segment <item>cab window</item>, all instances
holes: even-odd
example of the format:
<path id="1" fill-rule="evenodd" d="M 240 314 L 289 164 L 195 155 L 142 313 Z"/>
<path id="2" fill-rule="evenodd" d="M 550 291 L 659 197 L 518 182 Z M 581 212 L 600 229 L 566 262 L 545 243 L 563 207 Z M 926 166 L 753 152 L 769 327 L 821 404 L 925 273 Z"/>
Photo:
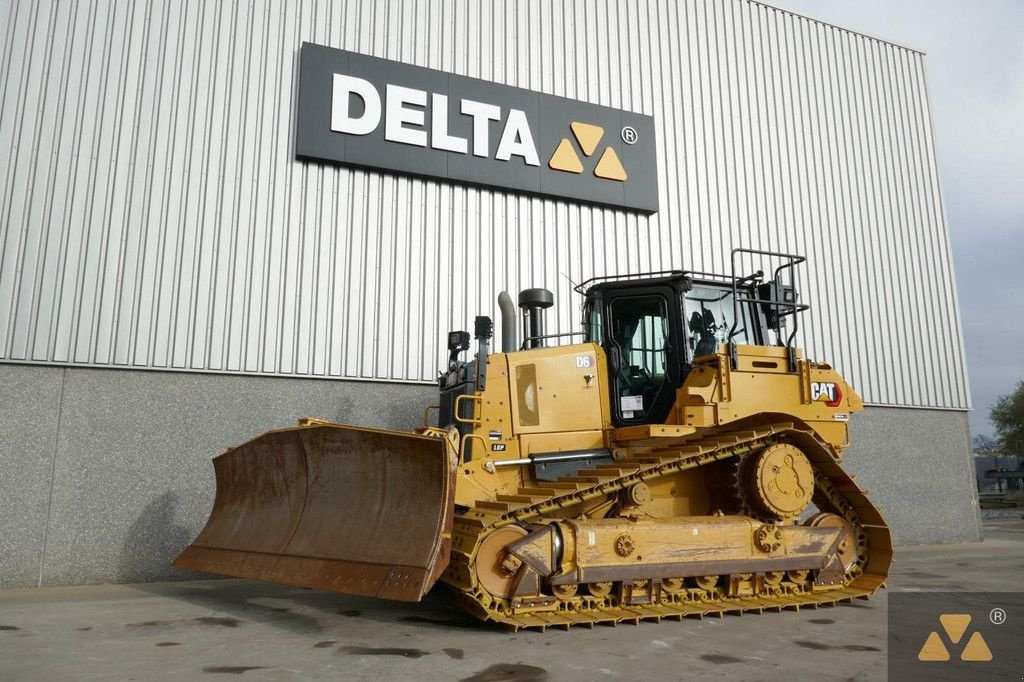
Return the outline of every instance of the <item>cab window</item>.
<path id="1" fill-rule="evenodd" d="M 719 345 L 728 342 L 734 319 L 733 290 L 729 288 L 695 284 L 684 296 L 684 312 L 687 330 L 687 344 L 691 358 L 717 352 Z M 756 330 L 750 324 L 748 312 L 750 303 L 741 303 L 739 307 L 740 317 L 732 341 L 738 344 L 757 344 Z"/>
<path id="2" fill-rule="evenodd" d="M 610 303 L 611 341 L 618 351 L 620 359 L 616 381 L 622 419 L 645 419 L 666 379 L 667 350 L 670 324 L 666 297 L 655 295 L 617 297 Z"/>
<path id="3" fill-rule="evenodd" d="M 603 327 L 602 323 L 600 299 L 593 299 L 586 302 L 584 310 L 584 322 L 585 340 L 591 342 L 600 344 L 603 343 Z"/>

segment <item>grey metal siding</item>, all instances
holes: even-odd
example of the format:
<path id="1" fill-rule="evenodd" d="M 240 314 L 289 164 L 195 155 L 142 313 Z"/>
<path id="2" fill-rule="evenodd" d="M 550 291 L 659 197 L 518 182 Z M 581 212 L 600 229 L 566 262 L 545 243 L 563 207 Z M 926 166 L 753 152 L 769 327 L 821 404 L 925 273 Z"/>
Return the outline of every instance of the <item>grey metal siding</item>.
<path id="1" fill-rule="evenodd" d="M 920 53 L 746 0 L 548 1 L 156 2 L 1 0 L 0 18 L 0 361 L 54 363 L 420 381 L 432 380 L 442 362 L 444 331 L 467 327 L 475 313 L 495 313 L 497 291 L 544 285 L 557 293 L 553 324 L 560 332 L 576 328 L 580 302 L 571 285 L 593 275 L 672 268 L 725 270 L 733 246 L 785 249 L 811 258 L 801 292 L 812 307 L 800 339 L 812 357 L 831 360 L 872 404 L 956 408 L 969 407 L 958 307 Z M 298 49 L 303 40 L 653 115 L 657 126 L 661 211 L 651 216 L 295 161 L 291 147 Z"/>

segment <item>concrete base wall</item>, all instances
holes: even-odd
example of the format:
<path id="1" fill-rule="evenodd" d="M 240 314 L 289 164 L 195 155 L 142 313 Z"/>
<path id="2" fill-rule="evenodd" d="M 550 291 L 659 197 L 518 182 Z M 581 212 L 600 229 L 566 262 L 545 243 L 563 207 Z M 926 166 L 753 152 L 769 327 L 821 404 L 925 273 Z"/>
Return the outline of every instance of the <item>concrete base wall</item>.
<path id="1" fill-rule="evenodd" d="M 852 445 L 844 452 L 843 465 L 855 474 L 890 526 L 897 545 L 968 542 L 981 540 L 981 524 L 970 442 L 967 412 L 883 407 L 867 407 L 864 412 L 851 417 Z"/>
<path id="2" fill-rule="evenodd" d="M 210 457 L 268 429 L 291 425 L 303 415 L 349 423 L 406 430 L 421 424 L 423 407 L 437 399 L 433 386 L 103 369 L 60 368 L 0 364 L 0 588 L 146 581 L 188 578 L 195 574 L 171 568 L 170 561 L 201 530 L 213 501 L 214 480 Z M 883 509 L 899 544 L 970 541 L 981 538 L 965 413 L 893 408 L 870 408 L 856 418 L 853 444 L 844 460 Z"/>

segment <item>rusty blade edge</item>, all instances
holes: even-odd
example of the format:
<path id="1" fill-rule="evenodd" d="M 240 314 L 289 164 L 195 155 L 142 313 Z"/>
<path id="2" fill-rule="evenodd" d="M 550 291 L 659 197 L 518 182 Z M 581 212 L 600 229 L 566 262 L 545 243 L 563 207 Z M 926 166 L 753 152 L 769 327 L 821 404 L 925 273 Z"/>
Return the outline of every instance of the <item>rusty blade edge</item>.
<path id="1" fill-rule="evenodd" d="M 404 601 L 420 601 L 433 585 L 429 570 L 418 566 L 380 565 L 331 559 L 311 558 L 195 546 L 190 546 L 172 563 L 177 567 L 229 576 L 358 595 Z"/>

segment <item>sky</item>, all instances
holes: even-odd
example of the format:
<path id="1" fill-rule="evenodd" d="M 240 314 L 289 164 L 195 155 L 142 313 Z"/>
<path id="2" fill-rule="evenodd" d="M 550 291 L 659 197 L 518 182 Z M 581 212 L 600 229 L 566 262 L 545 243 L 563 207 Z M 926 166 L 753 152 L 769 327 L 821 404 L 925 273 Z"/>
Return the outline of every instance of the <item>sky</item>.
<path id="1" fill-rule="evenodd" d="M 973 408 L 970 418 L 971 434 L 994 434 L 987 414 L 996 398 L 1011 392 L 1024 376 L 1024 0 L 769 0 L 768 4 L 926 52 L 925 67 L 931 102 L 936 147 L 952 243 Z"/>

